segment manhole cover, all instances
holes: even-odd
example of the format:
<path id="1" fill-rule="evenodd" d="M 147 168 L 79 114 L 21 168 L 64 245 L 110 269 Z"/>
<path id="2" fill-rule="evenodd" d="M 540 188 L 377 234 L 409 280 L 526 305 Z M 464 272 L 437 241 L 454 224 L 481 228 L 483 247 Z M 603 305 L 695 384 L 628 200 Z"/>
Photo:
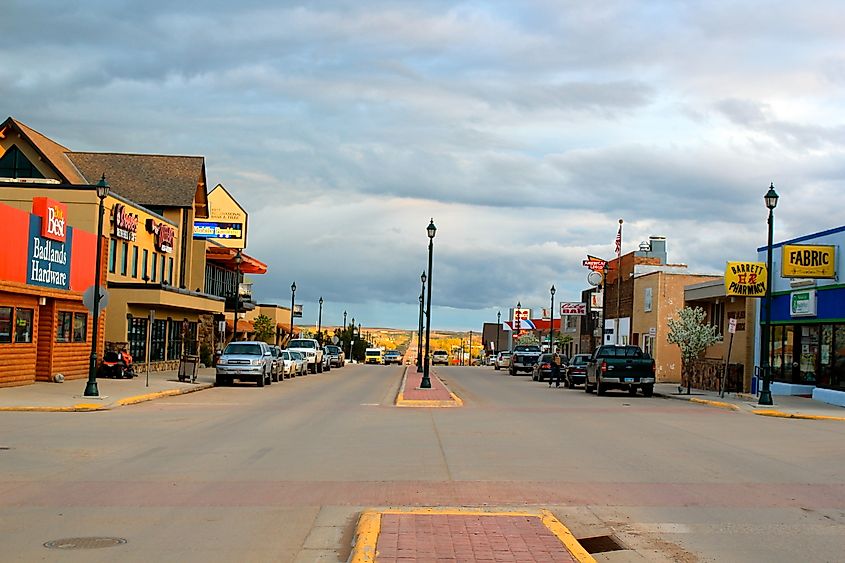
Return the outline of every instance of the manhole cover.
<path id="1" fill-rule="evenodd" d="M 127 543 L 127 539 L 115 537 L 77 537 L 75 538 L 67 538 L 50 541 L 43 544 L 45 547 L 53 549 L 94 549 L 112 547 Z"/>

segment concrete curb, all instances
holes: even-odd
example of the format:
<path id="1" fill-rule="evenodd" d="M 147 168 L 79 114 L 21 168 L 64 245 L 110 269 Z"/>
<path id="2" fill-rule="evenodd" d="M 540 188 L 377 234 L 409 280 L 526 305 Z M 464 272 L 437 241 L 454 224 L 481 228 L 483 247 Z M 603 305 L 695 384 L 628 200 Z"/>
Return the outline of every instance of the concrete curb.
<path id="1" fill-rule="evenodd" d="M 755 415 L 782 418 L 804 420 L 816 420 L 845 421 L 845 417 L 832 416 L 828 415 L 813 415 L 801 413 L 789 413 L 773 409 L 765 410 L 744 409 L 738 405 L 721 401 L 717 401 L 690 396 L 682 396 L 659 393 L 655 392 L 655 396 L 667 399 L 679 400 L 739 412 L 748 412 Z M 741 394 L 756 400 L 757 397 L 751 395 Z"/>
<path id="2" fill-rule="evenodd" d="M 154 400 L 165 397 L 182 395 L 213 388 L 215 385 L 208 383 L 201 383 L 193 387 L 187 388 L 171 389 L 150 393 L 127 397 L 106 405 L 93 403 L 80 403 L 72 406 L 64 407 L 29 406 L 18 406 L 0 407 L 0 412 L 100 412 L 114 409 L 118 407 L 131 405 Z"/>
<path id="3" fill-rule="evenodd" d="M 719 401 L 695 398 L 690 398 L 689 401 L 695 403 L 731 410 L 738 411 L 741 409 L 736 405 L 730 403 Z"/>
<path id="4" fill-rule="evenodd" d="M 404 367 L 402 381 L 398 392 L 394 402 L 394 406 L 401 407 L 447 408 L 462 407 L 464 402 L 454 393 L 449 391 L 451 400 L 413 400 L 404 398 L 404 391 L 407 379 L 407 374 L 408 366 Z"/>
<path id="5" fill-rule="evenodd" d="M 420 507 L 407 509 L 397 508 L 390 508 L 381 510 L 371 509 L 362 512 L 358 522 L 354 536 L 352 553 L 347 561 L 351 563 L 374 563 L 378 554 L 376 550 L 381 524 L 381 517 L 385 514 L 407 514 L 438 515 L 505 516 L 503 517 L 519 516 L 539 518 L 545 527 L 559 539 L 575 560 L 581 563 L 596 563 L 596 559 L 589 554 L 566 526 L 556 518 L 551 511 L 544 509 L 536 511 L 506 511 L 480 510 L 475 508 L 453 507 Z"/>

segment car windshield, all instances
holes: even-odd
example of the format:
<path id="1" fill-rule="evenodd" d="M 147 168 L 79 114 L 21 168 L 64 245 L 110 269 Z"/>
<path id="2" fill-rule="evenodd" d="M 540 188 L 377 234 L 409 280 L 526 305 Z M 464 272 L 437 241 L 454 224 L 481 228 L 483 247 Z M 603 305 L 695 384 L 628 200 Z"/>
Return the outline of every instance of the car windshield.
<path id="1" fill-rule="evenodd" d="M 432 354 L 438 356 L 446 356 L 448 355 L 447 352 L 443 351 L 436 351 Z"/>
<path id="2" fill-rule="evenodd" d="M 331 354 L 339 354 L 340 350 L 339 347 L 335 346 L 326 346 L 326 351 Z"/>
<path id="3" fill-rule="evenodd" d="M 315 341 L 311 340 L 292 340 L 289 345 L 290 348 L 316 348 L 317 346 Z"/>
<path id="4" fill-rule="evenodd" d="M 378 356 L 382 353 L 381 352 L 377 350 L 374 350 L 372 351 L 369 350 L 365 352 L 367 356 Z"/>
<path id="5" fill-rule="evenodd" d="M 388 355 L 399 355 L 399 352 L 395 350 L 391 350 L 386 353 Z"/>
<path id="6" fill-rule="evenodd" d="M 517 345 L 514 350 L 516 352 L 540 352 L 540 347 L 536 345 Z"/>
<path id="7" fill-rule="evenodd" d="M 226 347 L 223 353 L 225 355 L 262 355 L 261 347 L 259 344 L 237 343 L 232 343 Z"/>
<path id="8" fill-rule="evenodd" d="M 552 358 L 552 355 L 550 354 L 543 354 L 540 359 L 540 362 L 550 362 Z"/>
<path id="9" fill-rule="evenodd" d="M 289 352 L 291 356 L 294 360 L 298 360 L 302 359 L 302 355 L 300 352 L 294 351 L 289 351 Z"/>
<path id="10" fill-rule="evenodd" d="M 501 357 L 506 358 L 511 356 L 511 353 L 509 352 L 501 352 L 500 355 Z"/>

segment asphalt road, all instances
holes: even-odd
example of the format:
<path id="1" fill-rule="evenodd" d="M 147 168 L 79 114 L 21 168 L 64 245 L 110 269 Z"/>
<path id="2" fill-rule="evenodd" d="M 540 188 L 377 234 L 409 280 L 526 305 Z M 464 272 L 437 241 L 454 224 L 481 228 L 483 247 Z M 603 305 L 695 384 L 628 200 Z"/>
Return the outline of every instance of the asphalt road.
<path id="1" fill-rule="evenodd" d="M 3 561 L 346 561 L 358 510 L 374 506 L 543 506 L 551 509 L 581 538 L 612 535 L 623 548 L 596 558 L 621 561 L 841 561 L 845 543 L 845 423 L 757 417 L 671 400 L 611 393 L 603 398 L 578 390 L 556 389 L 487 368 L 439 368 L 438 373 L 466 403 L 459 409 L 405 409 L 391 406 L 401 378 L 402 367 L 349 366 L 260 389 L 250 385 L 216 389 L 98 413 L 0 413 L 0 542 Z M 104 549 L 59 550 L 42 547 L 49 540 L 77 537 L 120 537 L 127 543 Z"/>

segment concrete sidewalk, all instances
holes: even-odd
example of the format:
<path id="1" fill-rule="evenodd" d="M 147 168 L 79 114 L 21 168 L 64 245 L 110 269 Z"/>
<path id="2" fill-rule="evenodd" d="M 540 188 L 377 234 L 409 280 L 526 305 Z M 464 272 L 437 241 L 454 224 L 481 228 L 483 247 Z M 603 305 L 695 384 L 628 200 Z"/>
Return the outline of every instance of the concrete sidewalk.
<path id="1" fill-rule="evenodd" d="M 30 385 L 0 389 L 0 411 L 73 412 L 99 411 L 169 396 L 193 392 L 213 387 L 215 370 L 211 368 L 198 369 L 197 383 L 179 382 L 177 371 L 149 372 L 149 386 L 146 385 L 146 373 L 141 373 L 133 379 L 97 379 L 99 397 L 83 397 L 87 379 L 71 380 L 60 383 L 37 382 Z"/>
<path id="2" fill-rule="evenodd" d="M 660 397 L 697 403 L 713 407 L 720 408 L 758 415 L 811 420 L 832 420 L 845 421 L 845 409 L 809 398 L 796 396 L 773 396 L 774 406 L 763 406 L 757 404 L 758 398 L 749 394 L 725 393 L 725 397 L 721 399 L 718 392 L 696 389 L 692 388 L 690 396 L 686 394 L 686 387 L 680 393 L 677 384 L 664 383 L 655 385 L 655 395 Z"/>

